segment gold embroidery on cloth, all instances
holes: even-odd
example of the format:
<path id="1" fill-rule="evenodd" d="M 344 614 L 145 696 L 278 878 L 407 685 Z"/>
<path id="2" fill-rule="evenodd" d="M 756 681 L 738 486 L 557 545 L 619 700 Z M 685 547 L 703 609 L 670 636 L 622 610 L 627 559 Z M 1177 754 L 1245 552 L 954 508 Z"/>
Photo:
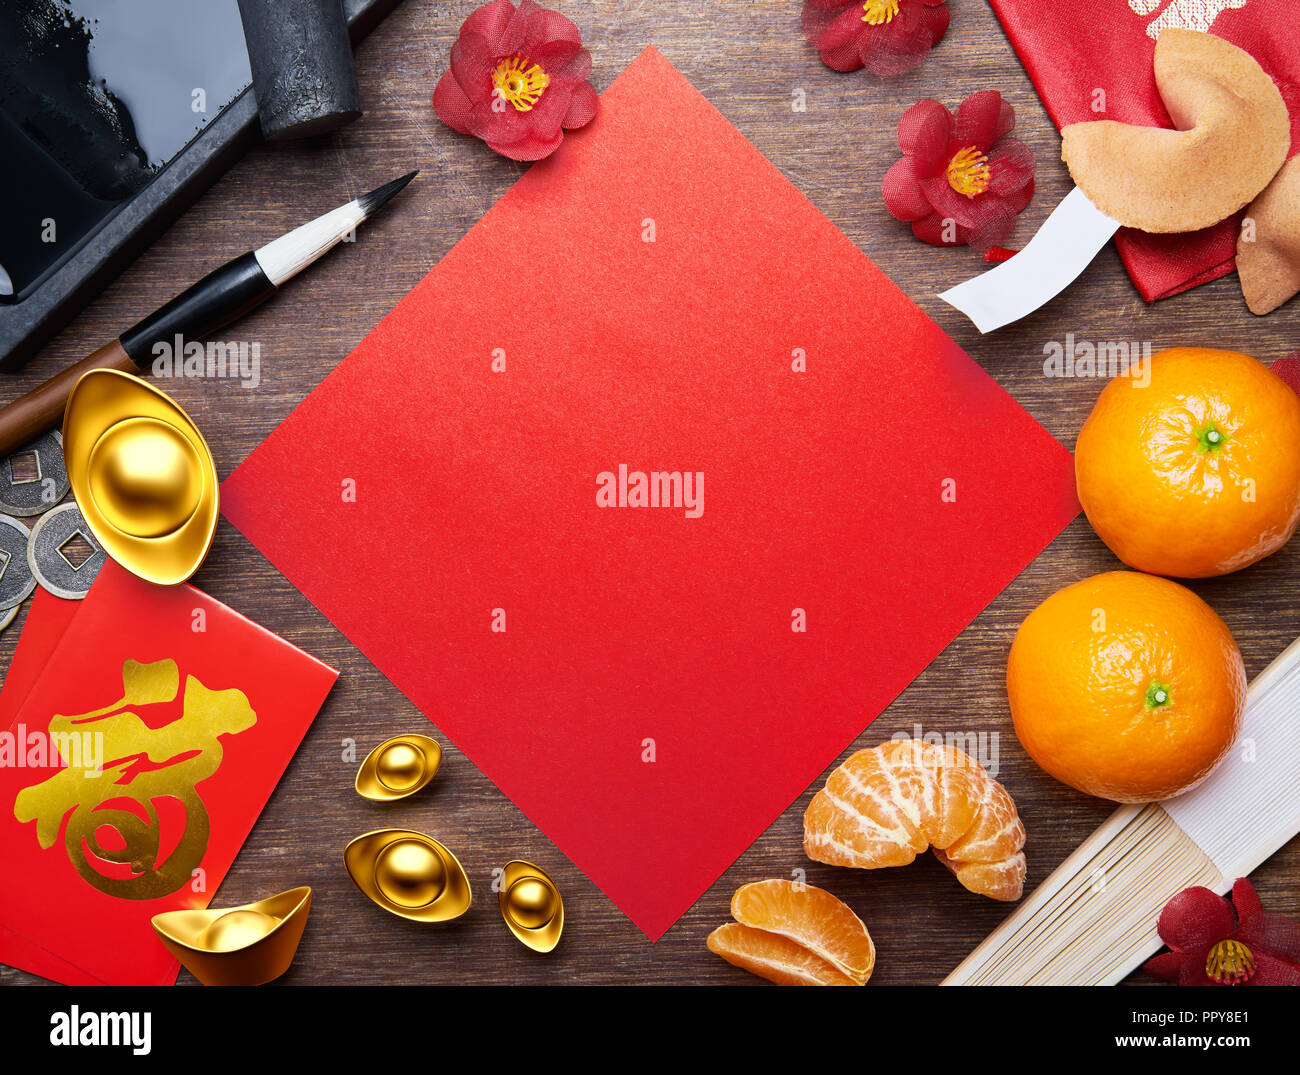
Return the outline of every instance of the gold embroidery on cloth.
<path id="1" fill-rule="evenodd" d="M 1207 33 L 1219 15 L 1228 10 L 1238 10 L 1246 6 L 1247 0 L 1169 0 L 1167 7 L 1146 26 L 1146 34 L 1153 39 L 1158 39 L 1162 30 L 1169 27 L 1174 27 Z M 1145 17 L 1156 12 L 1166 0 L 1128 0 L 1128 6 L 1133 13 Z"/>

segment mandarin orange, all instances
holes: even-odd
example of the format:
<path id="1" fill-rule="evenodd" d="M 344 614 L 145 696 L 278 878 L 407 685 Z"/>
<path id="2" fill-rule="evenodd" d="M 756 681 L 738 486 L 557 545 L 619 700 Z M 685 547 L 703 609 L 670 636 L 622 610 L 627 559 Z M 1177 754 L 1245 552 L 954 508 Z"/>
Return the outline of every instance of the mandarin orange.
<path id="1" fill-rule="evenodd" d="M 1118 570 L 1082 580 L 1050 596 L 1024 620 L 1012 644 L 1007 669 L 1007 690 L 1016 733 L 1028 753 L 1052 776 L 1088 794 L 1129 803 L 1161 800 L 1190 789 L 1210 773 L 1232 746 L 1239 731 L 1247 684 L 1242 658 L 1227 626 L 1207 604 L 1185 587 L 1162 577 Z"/>
<path id="2" fill-rule="evenodd" d="M 1262 364 L 1244 353 L 1198 348 L 1176 348 L 1157 353 L 1150 360 L 1149 377 L 1116 377 L 1104 388 L 1078 437 L 1075 454 L 1078 497 L 1095 531 L 1122 561 L 1140 571 L 1176 577 L 1208 577 L 1239 570 L 1273 553 L 1289 540 L 1300 521 L 1300 396 Z"/>

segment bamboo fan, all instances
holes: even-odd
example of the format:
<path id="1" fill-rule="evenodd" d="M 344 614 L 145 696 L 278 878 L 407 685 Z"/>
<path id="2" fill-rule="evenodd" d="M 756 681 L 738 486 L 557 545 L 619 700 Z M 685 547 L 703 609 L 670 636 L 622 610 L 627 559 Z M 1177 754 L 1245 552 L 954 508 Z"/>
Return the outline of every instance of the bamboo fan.
<path id="1" fill-rule="evenodd" d="M 1190 792 L 1162 803 L 1120 807 L 943 982 L 947 985 L 1104 985 L 1118 982 L 1162 946 L 1156 931 L 1158 915 L 1169 898 L 1188 886 L 1202 885 L 1224 894 L 1236 878 L 1246 876 L 1300 830 L 1300 638 L 1253 680 L 1248 693 L 1241 735 L 1232 752 L 1209 779 Z"/>

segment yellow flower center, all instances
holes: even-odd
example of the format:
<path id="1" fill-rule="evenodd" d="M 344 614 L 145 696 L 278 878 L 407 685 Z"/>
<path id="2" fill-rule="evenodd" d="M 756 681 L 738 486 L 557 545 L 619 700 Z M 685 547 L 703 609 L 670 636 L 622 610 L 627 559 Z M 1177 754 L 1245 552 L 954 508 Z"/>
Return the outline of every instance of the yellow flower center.
<path id="1" fill-rule="evenodd" d="M 1234 985 L 1244 983 L 1252 977 L 1255 970 L 1255 961 L 1250 949 L 1240 942 L 1233 940 L 1224 940 L 1217 943 L 1207 954 L 1205 965 L 1205 972 L 1208 977 L 1221 984 Z"/>
<path id="2" fill-rule="evenodd" d="M 549 84 L 549 78 L 543 69 L 525 57 L 516 54 L 500 61 L 493 74 L 493 82 L 496 94 L 520 112 L 530 111 L 540 98 Z"/>
<path id="3" fill-rule="evenodd" d="M 898 13 L 900 0 L 865 0 L 863 7 L 864 13 L 861 21 L 873 26 L 881 25 L 891 22 Z"/>
<path id="4" fill-rule="evenodd" d="M 990 171 L 987 156 L 974 147 L 965 147 L 952 156 L 946 168 L 948 183 L 957 192 L 971 198 L 985 191 L 990 183 Z"/>

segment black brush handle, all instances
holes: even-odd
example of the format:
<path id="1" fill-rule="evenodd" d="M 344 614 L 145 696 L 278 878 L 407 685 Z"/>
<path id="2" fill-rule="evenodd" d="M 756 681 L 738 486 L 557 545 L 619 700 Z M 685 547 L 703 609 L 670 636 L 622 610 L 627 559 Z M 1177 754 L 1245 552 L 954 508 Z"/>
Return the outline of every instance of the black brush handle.
<path id="1" fill-rule="evenodd" d="M 263 271 L 254 253 L 250 252 L 229 262 L 210 273 L 122 335 L 119 340 L 127 355 L 141 368 L 149 369 L 154 345 L 160 341 L 171 344 L 177 335 L 190 339 L 202 339 L 242 316 L 272 296 L 277 290 Z"/>

